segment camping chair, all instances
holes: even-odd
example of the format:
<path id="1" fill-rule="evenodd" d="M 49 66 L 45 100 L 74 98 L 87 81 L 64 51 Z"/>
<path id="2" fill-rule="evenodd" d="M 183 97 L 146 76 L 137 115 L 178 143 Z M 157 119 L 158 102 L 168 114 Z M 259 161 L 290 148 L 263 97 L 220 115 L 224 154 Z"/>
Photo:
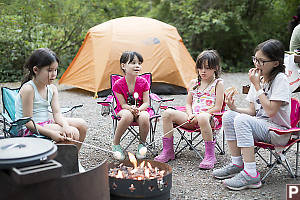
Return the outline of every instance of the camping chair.
<path id="1" fill-rule="evenodd" d="M 175 150 L 175 156 L 176 156 L 189 146 L 189 150 L 194 150 L 195 153 L 202 159 L 204 159 L 197 148 L 198 145 L 203 142 L 203 139 L 197 140 L 196 140 L 201 134 L 200 128 L 192 129 L 187 129 L 183 127 L 177 127 L 180 125 L 176 124 L 173 124 L 173 126 L 181 136 L 179 140 L 176 144 Z M 216 113 L 212 115 L 217 118 L 219 123 L 217 127 L 213 128 L 213 140 L 216 141 L 216 149 L 220 152 L 221 156 L 225 154 L 225 138 L 224 134 L 222 134 L 222 147 L 220 146 L 218 140 L 217 142 L 217 137 L 219 134 L 219 132 L 223 133 L 222 125 L 222 116 L 225 111 L 225 107 L 226 105 L 224 101 L 222 108 L 222 112 Z M 185 106 L 161 106 L 161 109 L 165 109 L 170 108 L 185 112 L 186 109 Z M 186 142 L 183 146 L 179 146 L 182 142 Z"/>
<path id="2" fill-rule="evenodd" d="M 157 112 L 159 108 L 158 107 L 156 111 L 152 106 L 151 103 L 152 100 L 158 101 L 159 105 L 163 102 L 168 101 L 171 99 L 166 99 L 166 100 L 158 98 L 158 96 L 150 93 L 150 105 L 151 110 L 150 115 L 150 128 L 148 138 L 149 138 L 149 142 L 147 142 L 143 143 L 140 139 L 138 131 L 133 128 L 139 125 L 135 122 L 134 122 L 128 127 L 127 131 L 123 135 L 121 139 L 121 141 L 125 139 L 129 133 L 133 135 L 133 137 L 124 149 L 126 151 L 131 144 L 137 139 L 138 140 L 145 145 L 150 152 L 155 156 L 158 153 L 154 151 L 155 149 L 154 137 L 156 128 L 157 126 L 158 118 L 161 116 L 157 114 Z M 116 97 L 113 91 L 111 95 L 107 96 L 104 100 L 96 102 L 101 105 L 102 105 L 102 109 L 101 113 L 103 116 L 107 116 L 110 112 L 112 119 L 112 129 L 113 127 L 112 134 L 112 138 L 114 137 L 117 126 L 117 124 L 120 119 L 120 117 L 115 113 L 116 101 Z M 112 74 L 110 77 L 111 84 L 111 88 L 117 80 L 119 80 L 123 76 L 115 74 Z M 150 85 L 151 88 L 152 78 L 152 77 L 151 73 L 146 73 L 139 75 L 142 77 L 146 79 Z M 156 99 L 152 99 L 151 97 L 155 98 Z"/>
<path id="3" fill-rule="evenodd" d="M 290 175 L 294 178 L 299 175 L 298 174 L 299 149 L 300 139 L 300 128 L 296 126 L 299 124 L 300 118 L 300 102 L 296 99 L 292 98 L 291 101 L 291 113 L 290 117 L 291 121 L 291 128 L 287 130 L 283 130 L 275 128 L 270 127 L 269 130 L 274 132 L 279 135 L 282 135 L 291 133 L 292 135 L 288 142 L 285 146 L 275 146 L 275 145 L 263 142 L 259 142 L 255 141 L 255 153 L 266 163 L 269 168 L 269 169 L 262 179 L 263 182 L 265 179 L 272 171 L 278 164 L 280 164 L 288 171 Z M 293 171 L 290 165 L 289 161 L 287 157 L 287 154 L 290 150 L 295 144 L 297 144 L 296 149 L 296 162 L 295 171 Z M 268 150 L 270 154 L 269 161 L 266 160 L 259 151 L 260 149 L 264 149 Z M 272 159 L 274 155 L 275 160 L 273 162 Z"/>
<path id="4" fill-rule="evenodd" d="M 269 127 L 270 131 L 274 131 L 275 133 L 280 135 L 292 133 L 292 136 L 288 142 L 285 146 L 275 146 L 275 145 L 262 142 L 255 141 L 254 146 L 255 144 L 255 151 L 256 155 L 260 157 L 264 163 L 266 163 L 269 169 L 262 179 L 263 182 L 267 177 L 278 164 L 280 164 L 287 170 L 290 175 L 294 178 L 298 176 L 298 166 L 299 158 L 300 130 L 299 126 L 300 116 L 300 104 L 298 100 L 292 97 L 291 102 L 291 113 L 290 117 L 291 121 L 291 129 L 285 130 L 280 130 L 275 128 Z M 295 160 L 296 164 L 294 173 L 292 169 L 288 160 L 286 156 L 287 154 L 296 143 L 296 156 Z M 269 153 L 269 157 L 268 162 L 259 151 L 262 149 L 266 149 Z M 242 90 L 243 94 L 248 94 L 250 87 L 250 85 L 243 85 Z M 294 93 L 300 91 L 299 88 L 292 92 Z M 275 159 L 273 162 L 273 155 Z"/>
<path id="5" fill-rule="evenodd" d="M 33 120 L 29 117 L 25 117 L 15 121 L 15 100 L 20 88 L 13 89 L 6 87 L 1 87 L 3 111 L 1 114 L 4 120 L 0 120 L 3 124 L 3 128 L 4 138 L 9 137 L 23 136 L 22 135 L 20 131 L 23 125 L 24 125 L 30 121 L 32 121 L 34 125 L 36 134 L 35 136 L 41 137 L 45 137 L 40 135 Z M 77 108 L 82 107 L 82 105 L 75 105 L 77 106 L 62 108 L 62 113 L 66 113 L 71 112 L 71 113 Z M 51 110 L 48 111 L 51 112 Z"/>

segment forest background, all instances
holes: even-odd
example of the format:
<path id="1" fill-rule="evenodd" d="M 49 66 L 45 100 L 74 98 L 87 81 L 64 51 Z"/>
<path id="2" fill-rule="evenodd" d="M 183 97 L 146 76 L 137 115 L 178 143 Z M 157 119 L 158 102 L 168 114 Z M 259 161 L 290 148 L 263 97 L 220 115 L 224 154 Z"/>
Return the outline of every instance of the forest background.
<path id="1" fill-rule="evenodd" d="M 191 55 L 195 59 L 198 53 L 205 49 L 216 49 L 222 57 L 222 66 L 224 72 L 242 72 L 247 70 L 250 66 L 254 48 L 258 43 L 271 38 L 277 39 L 283 42 L 287 51 L 289 46 L 290 34 L 288 27 L 289 22 L 295 14 L 300 0 L 0 0 L 0 82 L 8 82 L 21 81 L 23 74 L 23 65 L 26 59 L 35 48 L 48 47 L 59 55 L 61 62 L 58 77 L 60 78 L 63 73 L 75 56 L 81 45 L 88 30 L 92 27 L 112 19 L 127 16 L 140 16 L 153 18 L 167 23 L 176 27 Z"/>

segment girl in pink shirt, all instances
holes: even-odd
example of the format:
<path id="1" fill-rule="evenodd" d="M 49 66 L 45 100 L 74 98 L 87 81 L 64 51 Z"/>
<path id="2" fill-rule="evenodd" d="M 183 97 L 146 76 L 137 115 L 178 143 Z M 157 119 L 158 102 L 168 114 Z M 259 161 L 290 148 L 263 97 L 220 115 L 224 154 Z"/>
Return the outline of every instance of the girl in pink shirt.
<path id="1" fill-rule="evenodd" d="M 141 141 L 145 142 L 149 131 L 150 126 L 150 122 L 149 120 L 150 116 L 148 112 L 150 111 L 149 104 L 149 95 L 150 85 L 146 79 L 142 77 L 138 76 L 142 68 L 143 57 L 137 52 L 126 51 L 122 55 L 120 59 L 120 66 L 125 75 L 125 76 L 118 80 L 116 82 L 113 86 L 112 89 L 116 98 L 117 104 L 116 110 L 117 115 L 121 118 L 118 123 L 116 130 L 114 139 L 112 149 L 115 153 L 117 151 L 121 153 L 121 156 L 115 159 L 124 160 L 125 156 L 122 149 L 120 145 L 120 140 L 122 136 L 132 122 L 137 122 L 139 126 L 139 132 L 141 139 Z M 139 151 L 143 146 L 143 144 L 139 144 L 136 156 L 138 159 L 142 159 L 146 156 L 140 154 Z M 134 93 L 138 93 L 138 98 L 135 103 Z"/>

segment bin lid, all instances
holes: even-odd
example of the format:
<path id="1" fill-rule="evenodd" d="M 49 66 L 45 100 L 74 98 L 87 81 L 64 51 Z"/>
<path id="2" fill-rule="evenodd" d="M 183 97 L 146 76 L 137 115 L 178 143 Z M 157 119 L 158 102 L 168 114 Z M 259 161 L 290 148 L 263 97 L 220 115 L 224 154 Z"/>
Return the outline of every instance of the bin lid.
<path id="1" fill-rule="evenodd" d="M 38 164 L 46 161 L 55 157 L 57 152 L 57 146 L 51 141 L 47 139 L 38 138 L 30 137 L 18 137 L 14 138 L 8 138 L 0 140 L 0 169 L 5 169 L 13 167 L 21 167 Z"/>

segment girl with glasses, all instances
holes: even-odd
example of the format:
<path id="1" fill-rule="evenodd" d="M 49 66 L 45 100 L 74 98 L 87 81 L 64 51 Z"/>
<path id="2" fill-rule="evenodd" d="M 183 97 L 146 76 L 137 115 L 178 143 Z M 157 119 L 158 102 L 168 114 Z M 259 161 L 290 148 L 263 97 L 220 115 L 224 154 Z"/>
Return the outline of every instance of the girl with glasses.
<path id="1" fill-rule="evenodd" d="M 249 92 L 246 99 L 250 102 L 248 108 L 239 108 L 235 106 L 232 92 L 226 96 L 225 101 L 230 109 L 223 114 L 223 124 L 226 140 L 230 150 L 232 163 L 222 168 L 213 171 L 213 177 L 220 179 L 224 179 L 225 186 L 233 190 L 241 190 L 247 188 L 257 188 L 261 187 L 260 174 L 256 171 L 256 166 L 254 150 L 254 141 L 260 141 L 270 143 L 277 145 L 284 145 L 288 142 L 290 135 L 284 135 L 280 136 L 274 133 L 269 131 L 269 127 L 284 129 L 290 128 L 290 105 L 291 95 L 287 78 L 285 74 L 285 66 L 283 65 L 284 57 L 284 47 L 280 41 L 272 39 L 259 44 L 255 49 L 253 59 L 254 67 L 250 69 L 248 74 L 251 84 Z"/>

